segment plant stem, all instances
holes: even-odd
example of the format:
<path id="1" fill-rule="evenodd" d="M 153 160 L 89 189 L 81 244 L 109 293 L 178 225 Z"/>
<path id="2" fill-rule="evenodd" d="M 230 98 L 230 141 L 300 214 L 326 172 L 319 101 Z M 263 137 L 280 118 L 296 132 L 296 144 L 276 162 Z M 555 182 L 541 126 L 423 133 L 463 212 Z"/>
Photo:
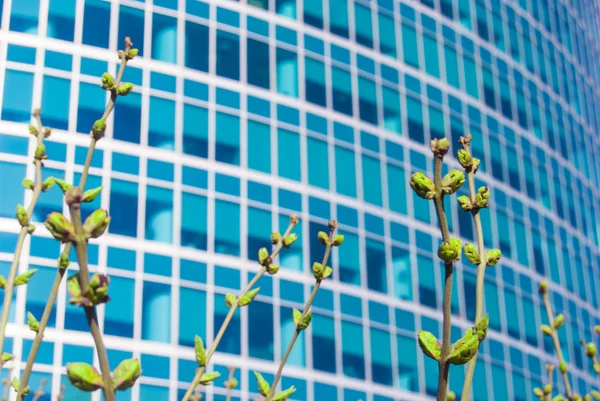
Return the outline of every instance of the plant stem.
<path id="1" fill-rule="evenodd" d="M 271 401 L 276 393 L 277 386 L 281 378 L 284 367 L 300 334 L 303 330 L 298 327 L 296 327 L 295 331 L 289 343 L 285 353 L 281 361 L 267 397 L 265 401 Z M 306 317 L 311 310 L 312 305 L 322 282 L 322 279 L 317 279 L 314 287 L 309 298 L 306 303 L 303 309 L 302 318 Z M 327 243 L 325 253 L 321 264 L 324 269 L 327 265 L 332 245 L 331 243 L 335 230 L 335 226 L 331 226 L 330 230 L 329 239 Z"/>
<path id="2" fill-rule="evenodd" d="M 547 368 L 548 380 L 548 384 L 553 388 L 553 365 L 550 365 L 552 368 Z M 546 395 L 546 399 L 549 401 L 551 401 L 552 397 L 552 392 L 550 392 L 550 393 Z"/>
<path id="3" fill-rule="evenodd" d="M 198 370 L 191 384 L 183 398 L 182 401 L 189 401 L 195 389 L 199 384 L 201 378 L 204 373 L 222 338 L 235 313 L 239 307 L 239 302 L 244 295 L 249 292 L 258 281 L 266 272 L 266 267 L 263 266 L 248 284 L 241 292 L 237 299 L 231 306 L 207 354 L 207 360 L 205 365 Z M 270 255 L 270 259 L 274 260 L 283 246 L 283 241 L 279 241 Z M 297 220 L 291 219 L 290 223 L 282 237 L 283 238 L 289 235 L 297 223 Z"/>
<path id="4" fill-rule="evenodd" d="M 43 378 L 40 383 L 40 387 L 34 393 L 34 399 L 33 397 L 32 401 L 37 401 L 46 394 L 43 392 L 46 382 L 45 378 L 44 380 Z"/>
<path id="5" fill-rule="evenodd" d="M 476 301 L 475 324 L 483 317 L 484 297 L 484 289 L 486 265 L 483 232 L 481 220 L 481 216 L 478 208 L 473 208 L 472 212 L 479 255 L 480 255 L 480 262 L 477 267 L 476 286 Z M 461 401 L 469 401 L 471 388 L 475 370 L 478 353 L 478 351 L 469 362 L 461 395 Z M 471 168 L 467 174 L 468 185 L 471 202 L 475 205 L 476 195 L 474 172 Z M 471 147 L 469 141 L 464 141 L 463 148 L 470 153 Z"/>
<path id="6" fill-rule="evenodd" d="M 550 328 L 551 328 L 551 336 L 555 349 L 556 354 L 559 364 L 559 370 L 563 379 L 568 400 L 572 399 L 572 392 L 567 371 L 563 372 L 560 368 L 561 365 L 566 363 L 564 359 L 560 343 L 558 336 L 557 331 L 554 325 L 554 317 L 552 309 L 549 298 L 548 291 L 545 291 L 542 295 L 543 300 L 547 314 Z"/>
<path id="7" fill-rule="evenodd" d="M 437 401 L 446 401 L 448 388 L 449 366 L 447 359 L 450 348 L 451 320 L 451 308 L 453 277 L 453 262 L 445 262 L 444 298 L 443 299 L 443 334 L 441 351 L 439 363 L 439 371 Z M 444 208 L 444 194 L 442 190 L 442 178 L 443 156 L 437 153 L 434 157 L 434 182 L 436 195 L 434 201 L 436 211 L 443 241 L 450 241 L 450 234 L 448 224 Z"/>
<path id="8" fill-rule="evenodd" d="M 226 401 L 231 401 L 232 391 L 233 389 L 231 385 L 232 381 L 234 378 L 235 367 L 229 367 L 229 373 L 228 382 L 229 384 L 227 388 Z"/>
<path id="9" fill-rule="evenodd" d="M 4 292 L 4 298 L 2 310 L 2 315 L 0 319 L 0 353 L 4 348 L 6 329 L 8 322 L 14 289 L 14 282 L 17 275 L 22 250 L 28 231 L 28 226 L 23 226 L 20 231 L 14 253 L 13 259 L 6 282 Z M 38 158 L 34 158 L 35 170 L 35 181 L 32 198 L 27 211 L 30 221 L 42 190 L 42 160 Z M 38 132 L 36 138 L 36 147 L 43 145 L 45 134 L 41 121 L 39 109 L 35 109 L 32 114 L 36 119 L 38 126 Z"/>
<path id="10" fill-rule="evenodd" d="M 23 401 L 23 391 L 26 387 L 32 371 L 35 360 L 43 339 L 44 333 L 48 323 L 59 289 L 61 283 L 67 269 L 59 267 L 57 270 L 52 288 L 45 306 L 43 314 L 38 326 L 38 330 L 28 357 L 25 370 L 21 379 L 21 385 L 17 394 L 17 401 Z M 106 391 L 106 387 L 111 387 L 112 398 L 105 396 L 106 401 L 114 400 L 114 390 L 112 390 L 112 379 L 110 379 L 110 368 L 105 347 L 103 343 L 97 320 L 95 308 L 91 312 L 84 308 L 90 329 L 94 338 L 100 362 L 105 361 L 105 367 L 108 374 L 109 381 L 102 368 L 103 379 L 105 383 L 111 383 L 103 389 Z M 90 144 L 88 148 L 78 188 L 83 192 L 89 173 L 97 141 L 90 130 Z M 112 91 L 108 102 L 101 118 L 105 120 L 108 118 L 114 108 L 118 95 L 116 91 Z M 115 82 L 115 87 L 118 87 L 122 79 L 127 63 L 126 57 L 122 56 L 120 65 Z M 62 253 L 69 255 L 72 246 L 72 242 L 68 242 L 63 249 Z M 84 268 L 87 270 L 87 254 L 84 263 L 82 263 L 78 251 L 77 256 L 81 272 L 82 270 L 82 264 L 86 264 Z M 128 37 L 125 41 L 125 53 L 131 48 L 132 44 Z M 81 224 L 80 204 L 76 216 Z M 89 286 L 89 272 L 86 271 L 85 278 Z M 87 241 L 84 246 L 86 255 L 87 253 Z M 73 212 L 70 207 L 71 218 L 73 219 Z M 40 129 L 41 132 L 41 121 L 39 121 Z M 81 287 L 87 289 L 87 285 Z M 80 274 L 80 281 L 81 277 L 85 274 Z M 59 401 L 61 397 L 59 394 Z"/>

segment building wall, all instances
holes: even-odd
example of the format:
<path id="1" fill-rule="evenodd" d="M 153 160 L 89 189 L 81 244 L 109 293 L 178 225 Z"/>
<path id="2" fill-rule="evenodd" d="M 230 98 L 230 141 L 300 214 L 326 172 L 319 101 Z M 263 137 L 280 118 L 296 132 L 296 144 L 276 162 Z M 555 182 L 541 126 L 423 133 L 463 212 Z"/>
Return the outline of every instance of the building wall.
<path id="1" fill-rule="evenodd" d="M 487 247 L 501 248 L 504 260 L 486 274 L 486 304 L 492 330 L 482 348 L 474 385 L 475 401 L 533 400 L 532 388 L 545 380 L 544 364 L 553 361 L 550 342 L 537 329 L 545 319 L 536 289 L 543 276 L 550 280 L 556 308 L 567 315 L 563 337 L 576 390 L 584 393 L 593 383 L 590 364 L 577 343 L 600 319 L 598 292 L 600 285 L 600 130 L 599 5 L 592 0 L 376 0 L 250 0 L 246 1 L 191 0 L 1 0 L 0 55 L 0 273 L 6 276 L 16 240 L 15 204 L 31 200 L 19 184 L 25 176 L 34 177 L 29 157 L 35 145 L 26 132 L 32 108 L 41 106 L 44 123 L 53 127 L 44 174 L 79 182 L 91 125 L 101 114 L 107 99 L 98 82 L 103 71 L 116 72 L 116 51 L 128 35 L 141 52 L 126 70 L 125 79 L 137 85 L 132 94 L 120 99 L 93 160 L 88 187 L 104 185 L 102 196 L 84 209 L 107 208 L 113 217 L 108 234 L 90 244 L 90 264 L 111 276 L 110 303 L 99 311 L 112 365 L 129 356 L 140 357 L 144 370 L 140 385 L 118 396 L 120 400 L 179 400 L 195 372 L 193 337 L 199 334 L 209 346 L 225 315 L 224 293 L 239 291 L 257 270 L 257 249 L 268 244 L 270 231 L 284 230 L 292 211 L 300 216 L 299 241 L 281 255 L 282 270 L 275 278 L 262 278 L 258 300 L 237 314 L 213 361 L 225 378 L 228 365 L 236 366 L 241 388 L 235 399 L 252 400 L 257 396 L 253 368 L 271 378 L 293 330 L 290 310 L 301 307 L 311 290 L 310 264 L 323 256 L 315 235 L 332 217 L 338 220 L 346 243 L 332 254 L 333 279 L 326 282 L 316 298 L 312 328 L 304 333 L 287 366 L 282 386 L 296 385 L 295 401 L 424 400 L 435 394 L 437 366 L 418 351 L 415 339 L 417 330 L 441 331 L 442 266 L 434 253 L 440 240 L 433 207 L 411 193 L 407 180 L 415 170 L 433 171 L 428 143 L 432 137 L 450 136 L 454 152 L 460 135 L 472 132 L 474 153 L 482 160 L 477 185 L 490 185 L 494 202 L 482 213 Z M 94 352 L 82 311 L 70 305 L 63 287 L 30 385 L 47 378 L 55 395 L 65 379 L 63 365 L 75 361 L 93 362 Z M 26 288 L 20 286 L 10 316 L 8 350 L 25 361 L 33 337 L 23 324 L 28 310 L 40 316 L 55 273 L 59 246 L 41 226 L 26 244 L 21 266 L 40 269 Z M 453 303 L 455 338 L 474 317 L 474 266 L 458 263 Z M 473 240 L 472 220 L 452 201 L 447 204 L 452 232 L 465 240 Z M 58 189 L 42 195 L 34 217 L 39 223 L 52 210 L 65 210 Z M 223 378 L 207 390 L 206 400 L 224 401 Z M 67 400 L 99 400 L 67 386 Z M 464 374 L 453 367 L 450 388 L 459 392 Z"/>

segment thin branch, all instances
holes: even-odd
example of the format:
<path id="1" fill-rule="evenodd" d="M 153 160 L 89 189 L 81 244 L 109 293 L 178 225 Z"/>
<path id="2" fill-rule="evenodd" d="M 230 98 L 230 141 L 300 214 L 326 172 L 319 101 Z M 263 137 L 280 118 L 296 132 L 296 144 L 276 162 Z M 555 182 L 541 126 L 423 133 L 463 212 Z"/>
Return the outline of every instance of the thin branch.
<path id="1" fill-rule="evenodd" d="M 59 266 L 56 273 L 54 282 L 43 313 L 34 342 L 30 351 L 17 396 L 17 401 L 23 401 L 22 391 L 26 388 L 39 349 L 43 340 L 43 336 L 54 306 L 61 282 L 66 272 L 66 267 Z M 98 324 L 95 308 L 85 308 L 86 317 L 95 342 L 100 363 L 103 380 L 105 384 L 103 390 L 106 401 L 114 401 L 114 391 L 112 387 L 112 380 L 106 351 Z M 76 245 L 77 256 L 80 272 L 80 278 L 83 291 L 89 286 L 89 272 L 87 268 L 87 241 L 83 235 L 84 243 L 80 241 L 78 248 Z M 78 187 L 80 191 L 84 191 L 96 146 L 98 140 L 90 130 L 90 138 L 91 138 Z M 114 88 L 119 88 L 128 60 L 126 56 L 132 45 L 130 38 L 125 38 L 125 52 L 120 55 L 121 62 L 115 82 Z M 101 119 L 106 120 L 114 108 L 118 95 L 117 90 L 112 90 L 110 97 Z M 82 234 L 82 227 L 80 209 L 80 204 L 69 205 L 72 220 L 77 220 L 79 224 L 79 234 Z M 68 242 L 62 252 L 68 257 L 73 243 Z M 60 394 L 58 400 L 63 399 Z"/>
<path id="2" fill-rule="evenodd" d="M 439 362 L 439 371 L 437 401 L 446 401 L 448 388 L 449 364 L 447 360 L 450 348 L 451 320 L 451 309 L 453 278 L 453 270 L 454 266 L 453 262 L 445 262 L 444 298 L 443 299 L 443 332 L 441 352 Z M 434 175 L 435 195 L 434 202 L 443 241 L 450 241 L 450 234 L 446 215 L 444 207 L 444 194 L 442 190 L 442 179 L 443 155 L 438 153 L 434 155 Z"/>
<path id="3" fill-rule="evenodd" d="M 283 357 L 280 363 L 272 384 L 270 388 L 270 391 L 265 401 L 272 401 L 273 397 L 275 396 L 278 384 L 281 378 L 284 367 L 300 334 L 304 330 L 297 326 L 296 327 L 295 331 L 290 341 Z M 311 308 L 320 286 L 323 279 L 318 279 L 317 280 L 309 298 L 304 306 L 302 316 L 299 320 L 303 319 L 311 312 Z M 332 221 L 330 224 L 330 231 L 323 259 L 321 265 L 325 268 L 327 265 L 332 246 L 333 235 L 338 224 Z"/>
<path id="4" fill-rule="evenodd" d="M 242 291 L 236 300 L 231 306 L 207 354 L 207 360 L 205 365 L 198 369 L 196 374 L 182 401 L 189 401 L 194 392 L 195 388 L 199 385 L 201 377 L 203 375 L 223 336 L 235 313 L 239 307 L 239 302 L 254 286 L 265 273 L 267 268 L 263 266 L 256 274 L 254 277 Z M 282 238 L 287 237 L 298 222 L 296 216 L 292 215 L 290 219 L 290 223 Z M 269 257 L 273 261 L 283 247 L 283 242 L 279 241 Z"/>
<path id="5" fill-rule="evenodd" d="M 547 289 L 542 292 L 542 296 L 545 307 L 546 310 L 550 328 L 551 329 L 550 336 L 552 338 L 556 354 L 559 364 L 559 370 L 563 379 L 568 400 L 571 399 L 572 395 L 573 395 L 567 371 L 561 367 L 566 366 L 566 362 L 563 356 L 562 350 L 558 336 L 557 330 L 555 327 L 555 321 Z"/>
<path id="6" fill-rule="evenodd" d="M 4 298 L 2 310 L 2 315 L 0 319 L 0 353 L 4 349 L 5 335 L 9 317 L 14 289 L 14 283 L 17 273 L 23 246 L 29 229 L 28 225 L 23 225 L 20 230 L 11 265 L 4 289 Z M 37 149 L 44 147 L 43 143 L 46 133 L 42 125 L 39 109 L 35 109 L 32 114 L 36 119 L 38 125 L 36 139 L 36 156 L 34 157 L 35 173 L 35 181 L 32 198 L 27 211 L 27 212 L 30 221 L 42 190 L 42 162 L 45 151 L 38 157 L 38 153 Z"/>
<path id="7" fill-rule="evenodd" d="M 40 387 L 34 393 L 34 399 L 33 397 L 32 401 L 37 401 L 42 397 L 45 395 L 44 390 L 44 388 L 46 384 L 46 379 L 42 379 L 40 382 Z"/>
<path id="8" fill-rule="evenodd" d="M 228 380 L 226 384 L 227 388 L 226 401 L 231 401 L 232 391 L 234 387 L 232 384 L 234 380 L 235 380 L 234 375 L 236 368 L 234 367 L 229 367 L 229 375 Z"/>
<path id="9" fill-rule="evenodd" d="M 472 213 L 475 229 L 475 234 L 477 241 L 478 250 L 480 257 L 480 261 L 477 266 L 476 287 L 476 301 L 475 324 L 483 317 L 484 299 L 484 291 L 486 262 L 482 223 L 479 208 L 472 208 Z M 461 401 L 467 401 L 469 400 L 478 354 L 477 350 L 476 353 L 469 362 L 461 396 Z M 476 202 L 475 175 L 473 168 L 470 168 L 467 172 L 467 177 L 470 197 L 473 204 Z M 468 135 L 461 140 L 464 150 L 470 154 L 471 148 L 470 142 L 471 136 Z"/>

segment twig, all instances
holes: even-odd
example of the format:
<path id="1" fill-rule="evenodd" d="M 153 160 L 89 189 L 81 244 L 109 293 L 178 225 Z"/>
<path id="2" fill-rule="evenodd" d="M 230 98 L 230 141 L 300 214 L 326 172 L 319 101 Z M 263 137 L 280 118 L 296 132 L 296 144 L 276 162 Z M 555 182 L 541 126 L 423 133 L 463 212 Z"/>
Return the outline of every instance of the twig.
<path id="1" fill-rule="evenodd" d="M 5 340 L 6 328 L 8 322 L 14 287 L 14 283 L 17 273 L 23 245 L 29 229 L 29 225 L 22 225 L 18 238 L 8 277 L 7 278 L 4 291 L 4 298 L 2 310 L 2 315 L 0 319 L 0 353 L 3 349 Z M 42 190 L 42 161 L 45 157 L 45 150 L 43 142 L 47 132 L 43 128 L 40 116 L 40 109 L 35 109 L 32 114 L 36 119 L 38 125 L 36 139 L 36 154 L 34 158 L 35 172 L 35 183 L 32 198 L 27 210 L 28 218 L 30 220 Z M 0 368 L 5 363 L 0 361 Z M 43 148 L 44 152 L 37 151 Z"/>
<path id="2" fill-rule="evenodd" d="M 234 375 L 236 368 L 234 367 L 229 367 L 229 375 L 228 380 L 226 384 L 227 388 L 226 399 L 226 401 L 231 401 L 232 391 L 234 387 L 233 385 L 234 379 L 235 381 Z"/>
<path id="3" fill-rule="evenodd" d="M 199 384 L 202 376 L 217 348 L 226 330 L 239 306 L 239 302 L 254 286 L 267 270 L 268 269 L 263 265 L 253 278 L 241 292 L 239 296 L 232 304 L 207 354 L 207 360 L 205 365 L 198 370 L 191 384 L 183 398 L 182 401 L 189 401 L 195 389 Z M 287 237 L 298 222 L 296 215 L 295 214 L 290 217 L 290 223 L 287 229 L 283 235 L 283 238 Z M 280 240 L 269 257 L 272 261 L 278 255 L 284 243 Z"/>
<path id="4" fill-rule="evenodd" d="M 33 397 L 32 401 L 38 401 L 39 399 L 40 398 L 45 395 L 44 390 L 44 388 L 46 384 L 46 379 L 42 379 L 40 382 L 40 387 L 36 390 L 34 394 L 34 399 Z"/>
<path id="5" fill-rule="evenodd" d="M 279 365 L 278 369 L 271 386 L 270 391 L 265 401 L 272 401 L 272 400 L 276 393 L 277 386 L 281 378 L 284 367 L 300 334 L 304 330 L 297 324 L 294 334 L 289 343 L 285 353 Z M 337 222 L 333 221 L 329 221 L 329 228 L 330 230 L 323 259 L 321 264 L 324 269 L 327 264 L 332 246 L 333 235 L 337 227 Z M 309 298 L 303 308 L 302 316 L 299 320 L 306 318 L 311 311 L 312 305 L 322 282 L 323 278 L 320 278 L 316 280 L 315 285 Z"/>
<path id="6" fill-rule="evenodd" d="M 552 338 L 558 362 L 559 362 L 559 370 L 563 379 L 568 400 L 570 400 L 573 394 L 572 393 L 571 387 L 567 371 L 567 366 L 563 356 L 562 350 L 555 325 L 555 321 L 548 293 L 546 281 L 540 284 L 540 290 L 547 314 L 549 325 L 549 333 L 543 333 L 548 335 Z"/>
<path id="7" fill-rule="evenodd" d="M 484 297 L 485 272 L 487 263 L 486 263 L 483 232 L 480 212 L 480 208 L 473 208 L 471 211 L 474 223 L 478 250 L 480 257 L 480 261 L 477 266 L 476 287 L 476 301 L 475 324 L 483 317 Z M 470 396 L 471 388 L 475 370 L 478 353 L 478 351 L 469 362 L 461 396 L 461 401 L 468 401 Z M 472 204 L 476 203 L 475 172 L 473 168 L 467 170 L 467 177 L 470 197 Z M 470 154 L 471 148 L 471 135 L 467 134 L 465 137 L 461 137 L 461 142 L 464 150 Z"/>
<path id="8" fill-rule="evenodd" d="M 57 396 L 57 401 L 62 401 L 64 399 L 64 395 L 63 394 L 66 387 L 65 385 L 61 385 L 60 387 L 59 394 Z"/>
<path id="9" fill-rule="evenodd" d="M 56 299 L 60 285 L 67 269 L 59 265 L 51 291 L 42 316 L 34 342 L 30 351 L 17 396 L 18 401 L 23 401 L 22 391 L 26 388 L 33 366 L 36 357 Z M 114 401 L 114 393 L 106 349 L 103 343 L 101 332 L 98 325 L 95 307 L 84 307 L 89 326 L 97 349 L 104 385 L 103 390 L 106 401 Z M 75 228 L 78 239 L 76 246 L 77 256 L 80 272 L 80 278 L 82 290 L 86 290 L 89 285 L 89 272 L 87 266 L 87 240 L 83 234 L 81 218 L 80 203 L 76 202 L 69 205 L 72 222 Z M 84 191 L 97 141 L 96 137 L 91 130 L 90 134 L 91 138 L 78 187 L 79 191 Z M 132 43 L 129 38 L 125 38 L 125 52 L 120 53 L 121 64 L 113 87 L 118 88 L 121 82 L 127 63 L 127 52 L 132 48 Z M 118 92 L 113 89 L 101 119 L 106 120 L 111 113 L 118 97 Z M 67 258 L 71 250 L 72 242 L 68 242 L 62 252 Z"/>
<path id="10" fill-rule="evenodd" d="M 448 388 L 449 364 L 447 360 L 450 348 L 451 320 L 451 309 L 453 278 L 453 262 L 445 261 L 445 268 L 444 292 L 443 303 L 443 333 L 441 351 L 439 362 L 439 371 L 437 401 L 446 401 Z M 442 179 L 443 155 L 437 152 L 434 156 L 434 175 L 435 195 L 434 202 L 443 241 L 450 241 L 450 234 L 446 215 L 444 207 L 444 194 L 442 190 Z"/>

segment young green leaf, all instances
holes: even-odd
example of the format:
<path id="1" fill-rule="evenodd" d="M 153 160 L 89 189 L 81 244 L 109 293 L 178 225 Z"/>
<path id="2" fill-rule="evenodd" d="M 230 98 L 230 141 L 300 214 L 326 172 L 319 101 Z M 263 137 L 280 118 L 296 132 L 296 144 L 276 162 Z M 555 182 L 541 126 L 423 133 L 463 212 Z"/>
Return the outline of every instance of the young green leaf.
<path id="1" fill-rule="evenodd" d="M 39 322 L 34 315 L 30 312 L 27 313 L 28 321 L 28 325 L 30 329 L 32 331 L 37 333 L 39 329 Z"/>
<path id="2" fill-rule="evenodd" d="M 202 367 L 206 366 L 207 360 L 206 352 L 204 346 L 202 339 L 198 336 L 196 334 L 195 339 L 195 350 L 196 360 L 199 366 Z"/>
<path id="3" fill-rule="evenodd" d="M 268 383 L 260 373 L 254 370 L 254 374 L 257 380 L 258 389 L 260 394 L 265 397 L 269 396 L 270 390 L 270 386 Z"/>
<path id="4" fill-rule="evenodd" d="M 17 286 L 27 284 L 30 279 L 37 271 L 37 269 L 30 269 L 19 275 L 15 278 L 14 285 Z"/>
<path id="5" fill-rule="evenodd" d="M 418 342 L 421 349 L 424 354 L 430 358 L 439 361 L 441 353 L 441 345 L 433 333 L 427 331 L 421 330 L 418 334 Z"/>

